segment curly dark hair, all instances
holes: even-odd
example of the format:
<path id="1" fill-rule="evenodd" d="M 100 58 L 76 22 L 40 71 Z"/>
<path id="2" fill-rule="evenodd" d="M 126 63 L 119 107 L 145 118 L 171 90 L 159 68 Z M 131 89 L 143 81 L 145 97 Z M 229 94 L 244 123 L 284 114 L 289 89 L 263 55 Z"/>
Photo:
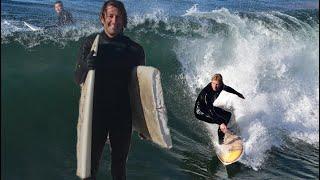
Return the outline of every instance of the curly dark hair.
<path id="1" fill-rule="evenodd" d="M 113 6 L 117 8 L 120 12 L 121 13 L 123 18 L 124 28 L 128 27 L 127 26 L 127 13 L 123 3 L 121 1 L 115 0 L 109 0 L 105 2 L 104 3 L 101 9 L 100 14 L 100 18 L 104 18 L 104 14 L 106 10 L 107 7 L 109 6 Z"/>

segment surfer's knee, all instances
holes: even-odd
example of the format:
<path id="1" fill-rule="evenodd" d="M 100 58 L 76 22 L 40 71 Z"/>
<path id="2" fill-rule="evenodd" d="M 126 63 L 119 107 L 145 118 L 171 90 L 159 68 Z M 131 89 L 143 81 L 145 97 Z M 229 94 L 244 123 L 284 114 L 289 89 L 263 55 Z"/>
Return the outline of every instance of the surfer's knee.
<path id="1" fill-rule="evenodd" d="M 226 122 L 227 120 L 226 124 L 228 124 L 229 123 L 231 119 L 232 113 L 227 111 L 226 116 Z"/>
<path id="2" fill-rule="evenodd" d="M 194 114 L 197 119 L 200 119 L 200 115 L 195 111 L 194 110 Z"/>

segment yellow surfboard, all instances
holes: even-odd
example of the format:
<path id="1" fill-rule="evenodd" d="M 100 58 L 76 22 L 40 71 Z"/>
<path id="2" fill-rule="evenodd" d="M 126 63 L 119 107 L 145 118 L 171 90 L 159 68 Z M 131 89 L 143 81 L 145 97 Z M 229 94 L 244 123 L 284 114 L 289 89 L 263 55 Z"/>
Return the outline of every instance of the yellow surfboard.
<path id="1" fill-rule="evenodd" d="M 217 145 L 215 148 L 217 156 L 221 162 L 225 165 L 229 165 L 233 163 L 238 161 L 241 157 L 243 153 L 243 143 L 241 138 L 230 131 L 229 131 L 227 132 L 226 132 L 223 143 L 221 145 Z"/>

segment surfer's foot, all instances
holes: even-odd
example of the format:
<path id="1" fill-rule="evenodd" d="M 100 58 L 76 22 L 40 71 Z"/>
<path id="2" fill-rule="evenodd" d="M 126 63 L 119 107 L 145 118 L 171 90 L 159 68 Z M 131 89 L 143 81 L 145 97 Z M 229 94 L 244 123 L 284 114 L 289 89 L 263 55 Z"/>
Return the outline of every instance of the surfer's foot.
<path id="1" fill-rule="evenodd" d="M 143 140 L 148 139 L 141 133 L 139 133 L 140 140 L 141 139 Z"/>

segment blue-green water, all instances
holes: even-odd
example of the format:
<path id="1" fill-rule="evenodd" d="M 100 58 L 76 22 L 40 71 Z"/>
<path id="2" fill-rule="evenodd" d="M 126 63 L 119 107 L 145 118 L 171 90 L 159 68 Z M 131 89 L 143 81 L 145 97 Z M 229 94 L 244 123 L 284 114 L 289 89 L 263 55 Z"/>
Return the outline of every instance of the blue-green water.
<path id="1" fill-rule="evenodd" d="M 165 150 L 139 139 L 137 134 L 133 134 L 127 167 L 128 179 L 295 179 L 319 179 L 319 19 L 318 1 L 162 1 L 124 1 L 129 13 L 129 23 L 125 33 L 144 47 L 147 58 L 147 65 L 157 67 L 161 73 L 165 102 L 168 112 L 168 120 L 173 142 L 173 149 Z M 70 10 L 77 21 L 76 25 L 56 30 L 33 32 L 23 25 L 23 20 L 41 27 L 56 21 L 51 1 L 26 1 L 5 1 L 1 2 L 1 155 L 1 179 L 8 180 L 76 179 L 76 129 L 80 89 L 73 81 L 73 73 L 80 46 L 86 36 L 102 29 L 97 17 L 102 1 L 64 1 L 66 9 Z M 211 74 L 221 72 L 226 83 L 244 94 L 246 101 L 236 100 L 229 102 L 234 106 L 246 150 L 239 163 L 232 169 L 227 171 L 217 159 L 213 146 L 211 126 L 197 120 L 193 115 L 193 105 L 198 92 L 210 81 Z M 110 179 L 110 164 L 109 149 L 107 145 L 97 178 Z"/>

